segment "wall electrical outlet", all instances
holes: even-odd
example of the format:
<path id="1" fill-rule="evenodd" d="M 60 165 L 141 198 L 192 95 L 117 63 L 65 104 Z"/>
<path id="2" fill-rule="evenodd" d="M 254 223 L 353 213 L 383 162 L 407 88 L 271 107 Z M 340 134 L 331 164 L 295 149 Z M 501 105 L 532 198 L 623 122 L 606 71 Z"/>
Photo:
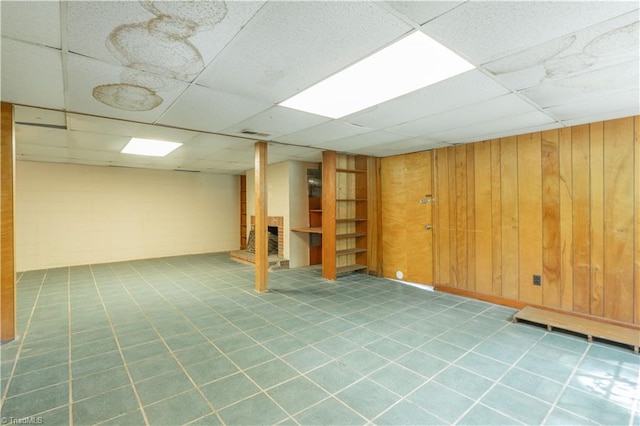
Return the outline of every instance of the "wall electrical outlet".
<path id="1" fill-rule="evenodd" d="M 533 275 L 533 285 L 537 286 L 541 286 L 541 275 Z"/>

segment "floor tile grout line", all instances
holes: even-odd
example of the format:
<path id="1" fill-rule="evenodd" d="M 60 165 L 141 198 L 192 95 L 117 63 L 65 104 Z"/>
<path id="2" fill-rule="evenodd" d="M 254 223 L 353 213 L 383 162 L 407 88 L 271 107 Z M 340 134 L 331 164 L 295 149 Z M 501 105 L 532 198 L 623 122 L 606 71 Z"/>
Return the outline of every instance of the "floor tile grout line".
<path id="1" fill-rule="evenodd" d="M 571 373 L 562 385 L 562 389 L 559 393 L 552 404 L 552 408 L 547 415 L 544 420 L 546 422 L 548 417 L 553 409 L 557 407 L 566 411 L 570 412 L 572 414 L 585 419 L 590 420 L 581 414 L 576 413 L 572 411 L 557 406 L 560 399 L 569 387 L 582 393 L 582 390 L 574 388 L 570 385 L 573 378 L 580 369 L 579 367 L 581 364 L 588 356 L 589 349 L 592 347 L 592 343 L 590 341 L 585 348 L 583 353 L 580 358 L 580 360 L 576 362 L 572 369 Z M 634 417 L 633 408 L 632 406 L 630 420 L 630 424 L 632 425 Z M 612 401 L 607 400 L 603 399 L 603 400 L 619 406 L 623 409 L 625 407 Z M 640 369 L 638 372 L 639 379 L 640 381 Z"/>
<path id="2" fill-rule="evenodd" d="M 551 408 L 543 420 L 543 423 L 547 423 L 546 422 L 553 409 L 557 407 L 557 404 L 562 396 L 565 392 L 569 386 L 569 384 L 576 373 L 580 364 L 585 358 L 589 349 L 590 345 L 589 343 L 585 348 L 583 353 L 581 356 L 579 361 L 575 363 L 575 365 L 572 369 L 571 373 L 562 385 L 562 389 L 556 397 L 551 405 Z M 573 414 L 578 414 L 571 411 L 569 411 Z M 585 418 L 580 415 L 577 416 Z"/>
<path id="3" fill-rule="evenodd" d="M 631 415 L 630 419 L 629 426 L 633 426 L 635 417 L 639 416 L 638 423 L 640 423 L 640 395 L 640 381 L 640 368 L 639 366 L 638 371 L 636 385 L 636 397 L 634 406 L 631 411 Z"/>
<path id="4" fill-rule="evenodd" d="M 111 331 L 123 363 L 123 366 L 127 374 L 133 392 L 146 425 L 149 426 L 150 424 L 139 395 L 135 387 L 133 379 L 122 350 L 118 338 L 115 328 L 107 307 L 104 301 L 95 276 L 93 265 L 89 265 L 89 269 L 91 273 L 92 281 L 97 293 L 110 326 Z"/>
<path id="5" fill-rule="evenodd" d="M 157 329 L 144 310 L 140 306 L 136 299 L 131 294 L 126 285 L 125 285 L 120 278 L 120 282 L 136 305 L 142 310 L 143 314 L 170 353 L 172 357 L 177 363 L 183 372 L 203 399 L 204 399 L 211 410 L 217 417 L 221 424 L 225 424 L 225 423 L 220 415 L 218 410 L 209 400 L 189 373 L 186 368 L 182 363 L 175 355 L 174 351 L 170 348 L 159 331 Z M 130 264 L 130 266 L 147 284 L 150 287 L 164 299 L 171 303 L 163 294 L 153 287 L 142 273 Z M 179 309 L 180 314 L 191 324 L 197 329 L 199 333 L 209 341 L 214 347 L 217 350 L 224 356 L 224 352 L 220 351 L 218 347 L 214 343 L 210 341 L 208 337 L 201 333 L 200 328 L 195 326 Z M 227 359 L 235 365 L 235 363 L 227 357 Z M 115 270 L 114 272 L 117 277 L 117 273 Z"/>
<path id="6" fill-rule="evenodd" d="M 462 420 L 473 408 L 479 404 L 483 404 L 480 401 L 494 389 L 498 384 L 502 385 L 502 380 L 508 373 L 514 369 L 517 363 L 523 359 L 544 336 L 544 333 L 538 337 L 535 342 L 530 345 L 530 346 L 520 357 L 510 364 L 506 364 L 510 366 L 493 382 L 493 383 L 486 391 L 482 393 L 468 409 L 459 415 L 455 422 L 456 423 Z M 513 420 L 512 416 L 497 409 L 493 407 L 488 407 L 493 410 Z M 551 410 L 551 406 L 548 411 L 549 413 Z M 515 420 L 519 422 L 518 420 L 514 419 Z M 521 393 L 523 392 L 517 391 Z"/>
<path id="7" fill-rule="evenodd" d="M 228 287 L 224 287 L 225 291 L 218 293 L 222 295 L 228 296 L 228 300 L 234 303 L 235 307 L 239 309 L 242 308 L 242 309 L 251 310 L 255 306 L 261 306 L 257 302 L 243 303 L 241 302 L 242 295 L 234 292 Z M 195 262 L 185 263 L 185 265 L 192 265 L 190 270 L 187 274 L 193 279 L 189 280 L 184 280 L 178 281 L 178 284 L 186 286 L 190 286 L 190 283 L 193 282 L 200 286 L 202 283 L 197 281 L 200 280 L 200 281 L 204 280 L 196 270 L 196 269 L 193 265 L 202 267 L 207 266 L 203 264 L 199 264 Z M 528 336 L 527 345 L 538 345 L 538 347 L 542 347 L 540 345 L 541 343 L 550 344 L 553 346 L 552 342 L 546 342 L 543 340 L 541 340 L 539 336 L 536 340 L 537 343 L 531 343 L 531 335 L 527 332 L 524 337 Z M 324 340 L 317 340 L 319 341 L 312 340 L 308 340 L 304 339 L 304 347 L 312 347 L 322 351 L 322 350 L 315 346 L 318 343 L 322 342 Z M 242 280 L 242 284 L 243 286 L 247 284 L 246 274 L 241 271 L 233 270 L 234 274 L 226 274 L 230 276 L 235 275 L 239 276 Z M 304 318 L 304 316 L 300 313 L 300 309 L 296 309 L 288 310 L 286 311 L 296 317 L 300 317 Z M 303 276 L 299 277 L 296 277 L 295 280 L 287 278 L 286 288 L 291 288 L 296 284 L 294 283 L 292 284 L 287 281 L 294 281 L 299 279 L 304 281 L 305 277 Z M 154 278 L 161 278 L 161 274 L 155 271 L 154 272 L 151 268 L 147 268 L 145 272 L 150 272 Z M 291 297 L 290 300 L 298 306 L 301 306 L 302 303 L 304 303 L 304 300 L 298 299 L 295 297 Z M 251 338 L 255 341 L 260 345 L 264 347 L 263 343 L 264 343 L 262 339 L 256 335 L 255 338 L 250 335 L 249 334 L 249 338 Z M 40 307 L 43 302 L 44 292 L 40 298 L 36 312 L 36 315 L 41 315 L 37 312 L 41 312 Z M 200 290 L 193 293 L 194 297 L 200 298 L 204 297 L 204 290 Z M 329 336 L 339 336 L 343 332 L 338 332 L 334 330 L 329 330 Z M 279 309 L 285 309 L 285 303 L 276 303 L 271 306 L 273 306 Z M 178 303 L 174 305 L 174 309 L 175 308 L 183 310 L 187 307 L 185 305 Z M 276 320 L 266 320 L 266 316 L 265 319 L 266 321 L 264 325 L 266 327 L 272 325 Z M 246 334 L 250 331 L 244 328 L 239 324 L 237 325 L 238 329 Z M 486 356 L 495 360 L 502 361 L 490 355 L 486 355 L 481 352 L 475 352 L 481 355 Z M 524 371 L 526 371 L 532 374 L 554 381 L 552 378 L 548 378 L 539 375 L 534 372 L 531 372 L 525 369 Z M 358 293 L 353 291 L 349 292 L 351 299 L 356 299 L 352 296 L 357 296 Z M 381 338 L 390 338 L 391 340 L 390 334 L 386 333 L 382 336 L 378 338 L 378 340 Z M 569 377 L 573 377 L 576 374 L 575 365 L 574 363 L 573 371 Z M 535 350 L 533 346 L 528 349 L 528 353 L 534 353 Z M 479 316 L 478 314 L 474 317 L 465 319 L 465 322 L 470 321 L 471 323 L 472 319 L 470 318 L 476 318 Z M 419 345 L 407 345 L 415 349 L 421 346 Z M 338 359 L 327 352 L 331 360 Z M 332 313 L 336 311 L 332 311 L 330 314 L 335 318 L 341 318 Z M 36 323 L 31 323 L 29 330 L 33 331 L 33 325 Z M 317 309 L 316 306 L 318 305 L 309 304 L 313 309 Z M 224 319 L 224 312 L 217 313 Z M 637 370 L 634 368 L 630 368 L 629 370 L 634 372 L 634 375 Z M 215 308 L 211 306 L 211 312 L 216 312 Z M 276 355 L 276 359 L 282 359 L 282 356 Z M 631 421 L 633 421 L 633 410 L 631 413 Z M 565 376 L 566 372 L 558 376 L 558 377 Z M 247 366 L 247 369 L 254 367 L 254 365 L 250 365 L 252 366 Z M 360 344 L 359 347 L 369 350 Z M 559 346 L 558 349 L 566 349 L 562 346 Z M 423 307 L 423 305 L 411 304 L 417 306 Z M 236 323 L 235 320 L 231 322 L 235 326 Z M 213 289 L 216 287 L 213 285 L 209 288 Z M 574 414 L 574 413 L 567 409 L 567 412 Z M 363 343 L 364 345 L 369 344 L 373 342 Z M 178 292 L 172 294 L 180 295 L 180 293 Z M 513 371 L 514 366 L 512 366 L 512 369 L 507 371 Z M 431 341 L 435 338 L 430 336 L 430 337 Z M 394 300 L 400 300 L 400 295 L 399 297 Z M 29 338 L 33 337 L 31 332 Z M 47 292 L 48 295 L 52 294 L 51 292 Z M 366 326 L 362 326 L 363 329 L 366 329 Z M 565 379 L 565 382 L 568 383 L 568 379 Z M 278 386 L 278 384 L 271 386 L 273 387 Z M 380 294 L 377 290 L 375 294 Z M 488 318 L 492 317 L 489 314 L 487 317 Z M 14 375 L 14 380 L 18 377 Z M 488 406 L 485 404 L 479 404 L 481 405 Z M 169 274 L 171 272 L 164 271 Z M 263 388 L 266 390 L 271 388 Z M 384 355 L 383 358 L 388 358 Z M 299 375 L 304 377 L 304 374 Z M 536 351 L 535 353 L 537 356 L 538 354 Z M 584 358 L 584 351 L 582 358 Z M 548 403 L 547 400 L 543 402 Z M 496 409 L 491 408 L 492 411 Z M 136 297 L 140 297 L 137 294 Z M 203 302 L 206 299 L 202 299 Z M 349 305 L 346 302 L 345 305 Z M 41 319 L 41 316 L 37 317 Z M 197 326 L 196 329 L 200 329 Z M 575 351 L 569 351 L 574 353 Z M 366 374 L 365 377 L 369 377 Z M 582 351 L 587 350 L 586 348 Z M 174 286 L 170 288 L 175 288 Z M 380 385 L 384 387 L 381 383 Z M 598 396 L 597 394 L 593 396 Z M 606 398 L 601 398 L 604 400 Z M 501 385 L 508 386 L 503 384 Z M 587 356 L 589 355 L 587 352 Z M 443 383 L 443 385 L 447 385 Z M 343 390 L 337 391 L 339 392 Z M 583 391 L 587 393 L 589 392 Z M 172 351 L 174 350 L 169 349 Z M 194 319 L 195 322 L 195 316 Z M 543 337 L 544 340 L 544 337 L 546 334 Z M 485 338 L 482 339 L 485 340 Z M 25 347 L 26 350 L 26 344 Z M 549 413 L 546 414 L 549 415 Z M 190 288 L 192 287 L 187 287 Z M 174 291 L 176 290 L 171 290 Z M 33 296 L 28 296 L 31 297 Z M 447 343 L 450 344 L 452 343 Z M 465 367 L 460 367 L 463 368 Z M 287 420 L 282 420 L 285 421 Z"/>
<path id="8" fill-rule="evenodd" d="M 6 387 L 0 400 L 0 409 L 4 406 L 5 402 L 8 398 L 8 393 L 20 359 L 25 340 L 28 335 L 29 331 L 29 327 L 33 319 L 44 283 L 48 275 L 48 272 L 45 272 L 41 280 L 29 317 L 22 336 L 17 336 L 20 340 L 17 351 L 9 377 L 6 383 Z"/>
<path id="9" fill-rule="evenodd" d="M 68 313 L 67 311 L 68 319 L 68 373 L 69 379 L 68 388 L 69 396 L 68 394 L 69 406 L 68 410 L 69 422 L 69 426 L 73 426 L 73 405 L 74 401 L 73 394 L 73 384 L 72 361 L 72 324 L 71 295 L 71 268 L 68 268 L 67 281 L 67 305 Z"/>
<path id="10" fill-rule="evenodd" d="M 220 350 L 215 343 L 202 333 L 202 335 L 210 341 L 213 346 L 217 349 L 231 362 L 238 368 L 239 372 L 243 373 L 245 377 L 246 377 L 257 386 L 260 392 L 254 394 L 224 407 L 221 407 L 220 410 L 222 410 L 230 406 L 232 406 L 256 395 L 259 393 L 263 393 L 272 401 L 282 409 L 288 416 L 292 418 L 292 414 L 291 414 L 268 394 L 269 393 L 258 384 L 252 378 L 246 374 L 246 369 L 239 366 L 231 359 L 229 358 L 227 353 Z M 308 373 L 332 362 L 331 360 L 321 365 L 317 366 L 313 369 L 306 372 L 300 370 L 294 366 L 290 364 L 284 359 L 282 359 L 279 355 L 274 353 L 267 348 L 262 345 L 262 343 L 257 341 L 247 334 L 245 331 L 241 330 L 241 332 L 256 342 L 256 344 L 262 347 L 266 350 L 273 354 L 275 357 L 294 369 L 300 373 L 300 375 L 311 381 L 313 383 L 323 389 L 322 386 L 317 383 L 310 378 L 305 375 Z M 180 309 L 179 311 L 188 321 L 195 326 L 188 317 L 184 316 L 184 315 Z M 145 279 L 139 271 L 137 271 L 141 278 Z M 216 381 L 224 379 L 220 378 L 209 383 L 213 383 Z M 334 396 L 334 393 L 328 392 L 330 396 Z M 307 347 L 312 345 L 305 342 Z M 196 326 L 196 328 L 200 331 L 199 327 Z M 230 321 L 226 318 L 225 319 L 226 321 Z M 298 350 L 304 349 L 303 347 Z M 362 378 L 358 380 L 359 382 Z M 250 366 L 254 367 L 255 365 Z M 180 285 L 176 283 L 176 285 Z M 296 316 L 298 315 L 292 314 Z"/>
<path id="11" fill-rule="evenodd" d="M 464 321 L 465 322 L 469 321 L 474 318 L 481 315 L 484 312 L 491 308 L 490 306 L 489 308 L 482 311 L 476 313 L 474 312 L 464 311 L 474 314 L 473 316 L 469 318 Z M 449 306 L 441 312 L 443 312 L 453 308 L 453 307 L 465 302 L 461 302 L 454 305 Z M 314 381 L 310 378 L 305 375 L 307 374 L 302 372 L 301 372 L 303 376 L 304 376 L 309 380 L 310 380 L 317 385 L 320 385 Z M 451 330 L 446 330 L 439 334 L 438 336 L 439 336 Z M 383 338 L 387 336 L 380 336 L 380 339 L 376 339 L 375 341 L 381 340 Z M 355 328 L 362 327 L 363 327 L 367 324 L 361 324 L 363 325 L 359 325 Z M 364 347 L 365 346 L 360 345 L 359 346 L 365 350 L 369 350 Z M 415 351 L 418 348 L 414 348 L 413 350 L 408 353 Z M 363 378 L 359 379 L 358 381 L 362 380 L 367 375 L 364 375 Z M 307 344 L 307 346 L 311 346 L 314 344 Z M 335 393 L 331 395 L 335 397 Z M 496 333 L 500 330 L 497 330 L 497 331 L 493 333 Z M 311 370 L 307 372 L 307 373 L 312 371 L 314 370 Z M 343 390 L 345 389 L 341 389 L 340 392 Z M 337 317 L 335 318 L 339 318 L 341 317 Z M 371 342 L 369 343 L 373 343 L 375 342 Z M 319 368 L 321 367 L 317 367 L 315 368 Z M 328 363 L 331 362 L 330 360 Z M 294 368 L 296 367 L 291 366 Z M 322 388 L 321 384 L 320 387 Z M 298 302 L 297 299 L 296 302 Z"/>

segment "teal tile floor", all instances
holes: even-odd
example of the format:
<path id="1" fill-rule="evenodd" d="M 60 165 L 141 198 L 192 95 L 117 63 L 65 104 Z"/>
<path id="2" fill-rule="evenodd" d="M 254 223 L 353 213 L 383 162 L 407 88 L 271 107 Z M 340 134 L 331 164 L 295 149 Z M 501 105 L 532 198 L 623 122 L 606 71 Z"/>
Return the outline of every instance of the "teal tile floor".
<path id="1" fill-rule="evenodd" d="M 358 274 L 344 275 L 335 283 L 322 280 L 319 267 L 269 272 L 269 293 L 254 293 L 254 268 L 230 260 L 227 254 L 210 254 L 36 271 L 18 274 L 18 331 L 20 339 L 0 346 L 1 366 L 2 415 L 3 423 L 40 422 L 45 425 L 72 424 L 169 425 L 192 424 L 411 425 L 434 424 L 591 424 L 640 426 L 640 357 L 627 348 L 602 342 L 588 343 L 583 338 L 523 323 L 511 324 L 512 309 L 437 292 L 430 292 L 384 279 Z"/>

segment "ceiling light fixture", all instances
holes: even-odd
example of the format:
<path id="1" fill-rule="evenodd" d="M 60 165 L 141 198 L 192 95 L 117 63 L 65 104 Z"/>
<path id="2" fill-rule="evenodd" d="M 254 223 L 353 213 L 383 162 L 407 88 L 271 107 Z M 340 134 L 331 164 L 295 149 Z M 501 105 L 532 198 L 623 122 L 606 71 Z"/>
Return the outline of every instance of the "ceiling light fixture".
<path id="1" fill-rule="evenodd" d="M 280 103 L 279 105 L 331 118 L 339 118 L 381 103 L 457 75 L 474 68 L 472 64 L 418 30 L 404 38 Z"/>
<path id="2" fill-rule="evenodd" d="M 182 143 L 154 140 L 148 139 L 132 138 L 126 146 L 121 151 L 120 153 L 150 156 L 163 157 L 165 156 L 182 145 Z"/>

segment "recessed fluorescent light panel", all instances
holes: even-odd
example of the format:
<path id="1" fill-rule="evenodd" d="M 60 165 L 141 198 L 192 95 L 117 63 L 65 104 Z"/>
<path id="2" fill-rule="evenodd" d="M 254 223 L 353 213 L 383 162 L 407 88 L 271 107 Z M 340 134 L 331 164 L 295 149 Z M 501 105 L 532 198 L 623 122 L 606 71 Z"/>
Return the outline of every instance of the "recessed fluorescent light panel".
<path id="1" fill-rule="evenodd" d="M 332 118 L 339 118 L 381 103 L 457 75 L 474 68 L 474 66 L 444 46 L 418 31 L 387 47 L 322 81 L 279 104 L 286 107 Z"/>
<path id="2" fill-rule="evenodd" d="M 122 149 L 121 153 L 150 156 L 163 157 L 182 145 L 182 143 L 154 140 L 148 139 L 132 138 L 126 146 Z"/>

